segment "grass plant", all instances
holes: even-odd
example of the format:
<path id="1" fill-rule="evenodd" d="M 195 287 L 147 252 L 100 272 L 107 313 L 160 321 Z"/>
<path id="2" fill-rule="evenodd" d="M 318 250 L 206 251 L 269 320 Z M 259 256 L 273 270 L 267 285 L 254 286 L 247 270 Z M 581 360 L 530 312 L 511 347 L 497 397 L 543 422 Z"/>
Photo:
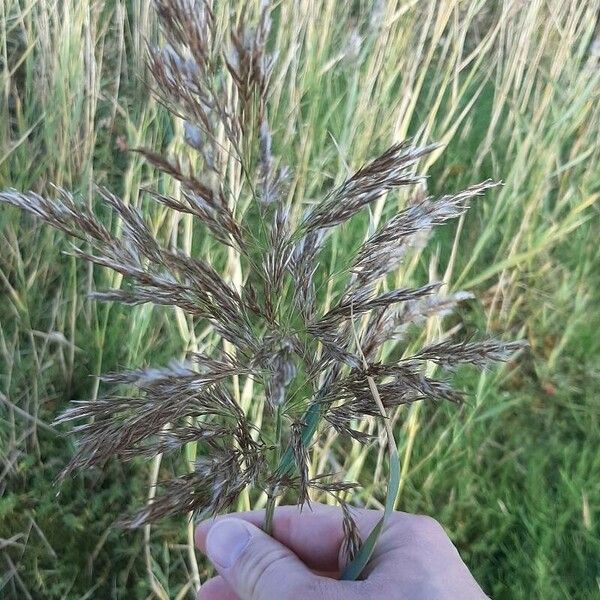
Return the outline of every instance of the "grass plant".
<path id="1" fill-rule="evenodd" d="M 427 345 L 452 330 L 467 336 L 487 328 L 491 337 L 528 338 L 531 348 L 517 363 L 479 375 L 460 369 L 454 381 L 472 399 L 460 408 L 417 404 L 401 408 L 391 417 L 402 470 L 397 508 L 432 514 L 445 525 L 485 589 L 495 598 L 592 598 L 598 596 L 600 432 L 597 407 L 599 341 L 598 158 L 600 61 L 596 1 L 496 2 L 481 1 L 344 3 L 325 1 L 276 4 L 273 16 L 278 62 L 270 84 L 273 154 L 292 166 L 289 195 L 315 203 L 385 148 L 410 136 L 418 146 L 434 140 L 444 144 L 421 161 L 419 171 L 427 175 L 420 196 L 450 193 L 487 178 L 503 181 L 453 224 L 446 225 L 386 282 L 383 290 L 401 287 L 405 282 L 442 281 L 448 294 L 464 290 L 477 296 L 450 318 L 430 318 L 418 343 Z M 106 393 L 98 375 L 128 367 L 148 367 L 212 347 L 214 330 L 196 327 L 184 311 L 91 302 L 86 294 L 101 287 L 121 288 L 121 278 L 74 260 L 66 238 L 9 207 L 0 211 L 2 301 L 0 305 L 1 477 L 0 534 L 5 571 L 0 584 L 6 597 L 190 597 L 207 567 L 197 563 L 185 518 L 145 527 L 143 533 L 124 536 L 110 528 L 115 515 L 132 510 L 132 499 L 154 494 L 154 482 L 168 479 L 195 460 L 199 449 L 189 445 L 182 455 L 138 461 L 80 475 L 57 488 L 52 482 L 76 451 L 71 437 L 51 423 L 71 399 L 96 398 Z M 211 241 L 189 216 L 143 202 L 143 189 L 156 186 L 163 194 L 182 199 L 183 188 L 125 149 L 143 147 L 178 156 L 185 151 L 186 127 L 148 93 L 144 45 L 161 43 L 156 17 L 147 2 L 51 3 L 28 0 L 5 0 L 0 8 L 0 187 L 48 193 L 50 182 L 74 191 L 118 233 L 119 226 L 97 202 L 92 181 L 113 190 L 127 206 L 140 209 L 163 244 L 209 258 L 221 275 L 235 286 L 244 284 L 240 255 Z M 353 499 L 369 507 L 383 507 L 387 479 L 385 431 L 373 424 L 365 430 L 384 442 L 369 447 L 329 434 L 309 448 L 310 477 L 332 469 L 361 484 Z M 408 193 L 391 193 L 376 200 L 369 211 L 330 235 L 321 261 L 335 274 L 347 266 L 349 252 L 412 200 Z M 255 401 L 255 383 L 241 379 L 234 395 L 253 424 L 267 417 Z M 341 290 L 332 284 L 319 288 L 319 303 L 328 310 L 336 305 Z M 228 189 L 237 190 L 242 176 L 233 163 L 228 168 Z M 230 7 L 218 5 L 214 14 L 220 27 L 230 18 Z M 243 492 L 236 506 L 246 508 L 257 499 Z M 304 217 L 299 202 L 290 217 L 297 223 Z"/>

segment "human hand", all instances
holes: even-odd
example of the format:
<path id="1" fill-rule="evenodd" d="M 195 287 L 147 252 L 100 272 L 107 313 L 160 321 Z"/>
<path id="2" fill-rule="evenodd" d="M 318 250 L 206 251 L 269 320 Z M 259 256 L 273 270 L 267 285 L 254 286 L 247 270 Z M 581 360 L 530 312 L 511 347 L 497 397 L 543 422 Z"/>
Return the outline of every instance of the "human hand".
<path id="1" fill-rule="evenodd" d="M 340 581 L 335 579 L 346 563 L 341 551 L 343 543 L 342 513 L 339 508 L 314 503 L 300 512 L 297 507 L 289 506 L 276 508 L 273 524 L 273 538 L 260 529 L 264 519 L 264 510 L 230 515 L 201 522 L 196 531 L 196 545 L 212 562 L 219 574 L 205 583 L 196 597 L 201 600 L 362 600 L 369 598 L 382 598 L 389 600 L 479 600 L 487 598 L 471 574 L 441 526 L 433 518 L 398 512 L 391 515 L 376 545 L 374 553 L 363 574 L 362 581 Z M 364 540 L 381 517 L 380 511 L 352 510 L 361 536 Z"/>

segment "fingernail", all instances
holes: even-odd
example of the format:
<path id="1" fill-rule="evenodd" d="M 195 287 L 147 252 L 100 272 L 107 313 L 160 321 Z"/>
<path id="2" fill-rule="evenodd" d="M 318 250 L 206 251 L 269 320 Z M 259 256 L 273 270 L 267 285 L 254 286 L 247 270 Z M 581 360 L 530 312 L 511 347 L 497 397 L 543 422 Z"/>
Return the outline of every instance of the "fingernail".
<path id="1" fill-rule="evenodd" d="M 232 519 L 225 519 L 214 524 L 209 531 L 206 542 L 206 547 L 208 556 L 212 562 L 224 568 L 228 568 L 233 565 L 250 541 L 250 535 L 244 523 L 238 520 Z"/>

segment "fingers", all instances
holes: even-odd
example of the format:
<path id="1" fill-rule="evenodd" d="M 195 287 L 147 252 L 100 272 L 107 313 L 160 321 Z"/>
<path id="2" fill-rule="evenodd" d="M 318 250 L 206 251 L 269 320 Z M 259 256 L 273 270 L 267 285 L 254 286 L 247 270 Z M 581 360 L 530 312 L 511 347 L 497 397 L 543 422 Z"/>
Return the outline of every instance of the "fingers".
<path id="1" fill-rule="evenodd" d="M 205 582 L 201 587 L 196 596 L 197 600 L 239 600 L 238 596 L 233 591 L 227 583 L 220 575 Z"/>
<path id="2" fill-rule="evenodd" d="M 308 597 L 319 597 L 317 590 L 324 579 L 312 573 L 291 550 L 280 543 L 249 522 L 234 517 L 214 523 L 206 536 L 205 545 L 207 555 L 223 579 L 240 600 L 282 600 L 299 598 L 308 592 Z M 214 582 L 213 587 L 221 584 Z M 310 596 L 311 589 L 315 595 Z"/>
<path id="3" fill-rule="evenodd" d="M 373 555 L 364 573 L 371 584 L 386 587 L 392 582 L 394 589 L 401 590 L 397 598 L 430 598 L 476 600 L 483 600 L 487 598 L 467 568 L 456 549 L 440 524 L 430 517 L 400 513 L 395 513 L 378 541 Z"/>
<path id="4" fill-rule="evenodd" d="M 310 507 L 306 506 L 301 512 L 296 506 L 284 506 L 276 508 L 273 523 L 273 537 L 293 551 L 308 567 L 322 571 L 337 571 L 340 567 L 339 555 L 344 536 L 341 510 L 336 507 L 313 503 Z M 214 520 L 201 522 L 196 531 L 196 544 L 200 550 L 205 551 L 207 534 L 213 525 L 224 519 L 235 517 L 261 527 L 264 521 L 264 511 L 253 511 L 232 515 L 225 515 Z M 362 537 L 365 538 L 381 516 L 377 511 L 356 510 L 356 520 Z"/>
<path id="5" fill-rule="evenodd" d="M 274 537 L 268 536 L 260 528 L 265 514 L 261 511 L 227 516 L 202 523 L 196 533 L 197 544 L 209 557 L 222 577 L 205 584 L 203 600 L 212 600 L 217 597 L 226 600 L 262 600 L 270 597 L 279 600 L 304 600 L 318 598 L 353 600 L 359 598 L 432 598 L 480 600 L 486 597 L 479 587 L 441 526 L 432 518 L 396 512 L 388 520 L 365 572 L 365 580 L 356 582 L 338 581 L 319 575 L 328 570 L 336 571 L 336 563 L 343 536 L 341 511 L 337 508 L 314 504 L 311 510 L 300 511 L 295 507 L 280 507 L 275 511 Z M 382 516 L 378 511 L 356 510 L 355 517 L 363 540 Z M 320 574 L 313 574 L 309 567 L 316 569 Z"/>

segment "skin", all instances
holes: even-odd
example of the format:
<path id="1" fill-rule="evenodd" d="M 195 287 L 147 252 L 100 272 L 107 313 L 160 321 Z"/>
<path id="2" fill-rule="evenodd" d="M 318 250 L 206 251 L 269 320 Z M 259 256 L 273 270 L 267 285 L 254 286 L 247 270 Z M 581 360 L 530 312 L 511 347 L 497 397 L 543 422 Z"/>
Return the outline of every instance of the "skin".
<path id="1" fill-rule="evenodd" d="M 260 528 L 264 518 L 264 511 L 233 514 L 202 522 L 196 530 L 196 544 L 216 568 L 218 575 L 204 583 L 197 595 L 198 600 L 360 600 L 368 598 L 384 598 L 390 600 L 482 600 L 487 598 L 471 574 L 443 529 L 433 518 L 399 512 L 393 514 L 387 523 L 361 581 L 349 582 L 336 580 L 345 563 L 341 550 L 343 541 L 342 514 L 339 508 L 314 503 L 300 512 L 297 507 L 280 507 L 275 511 L 273 537 L 266 535 Z M 361 535 L 364 540 L 382 515 L 379 511 L 355 510 L 353 514 Z"/>

